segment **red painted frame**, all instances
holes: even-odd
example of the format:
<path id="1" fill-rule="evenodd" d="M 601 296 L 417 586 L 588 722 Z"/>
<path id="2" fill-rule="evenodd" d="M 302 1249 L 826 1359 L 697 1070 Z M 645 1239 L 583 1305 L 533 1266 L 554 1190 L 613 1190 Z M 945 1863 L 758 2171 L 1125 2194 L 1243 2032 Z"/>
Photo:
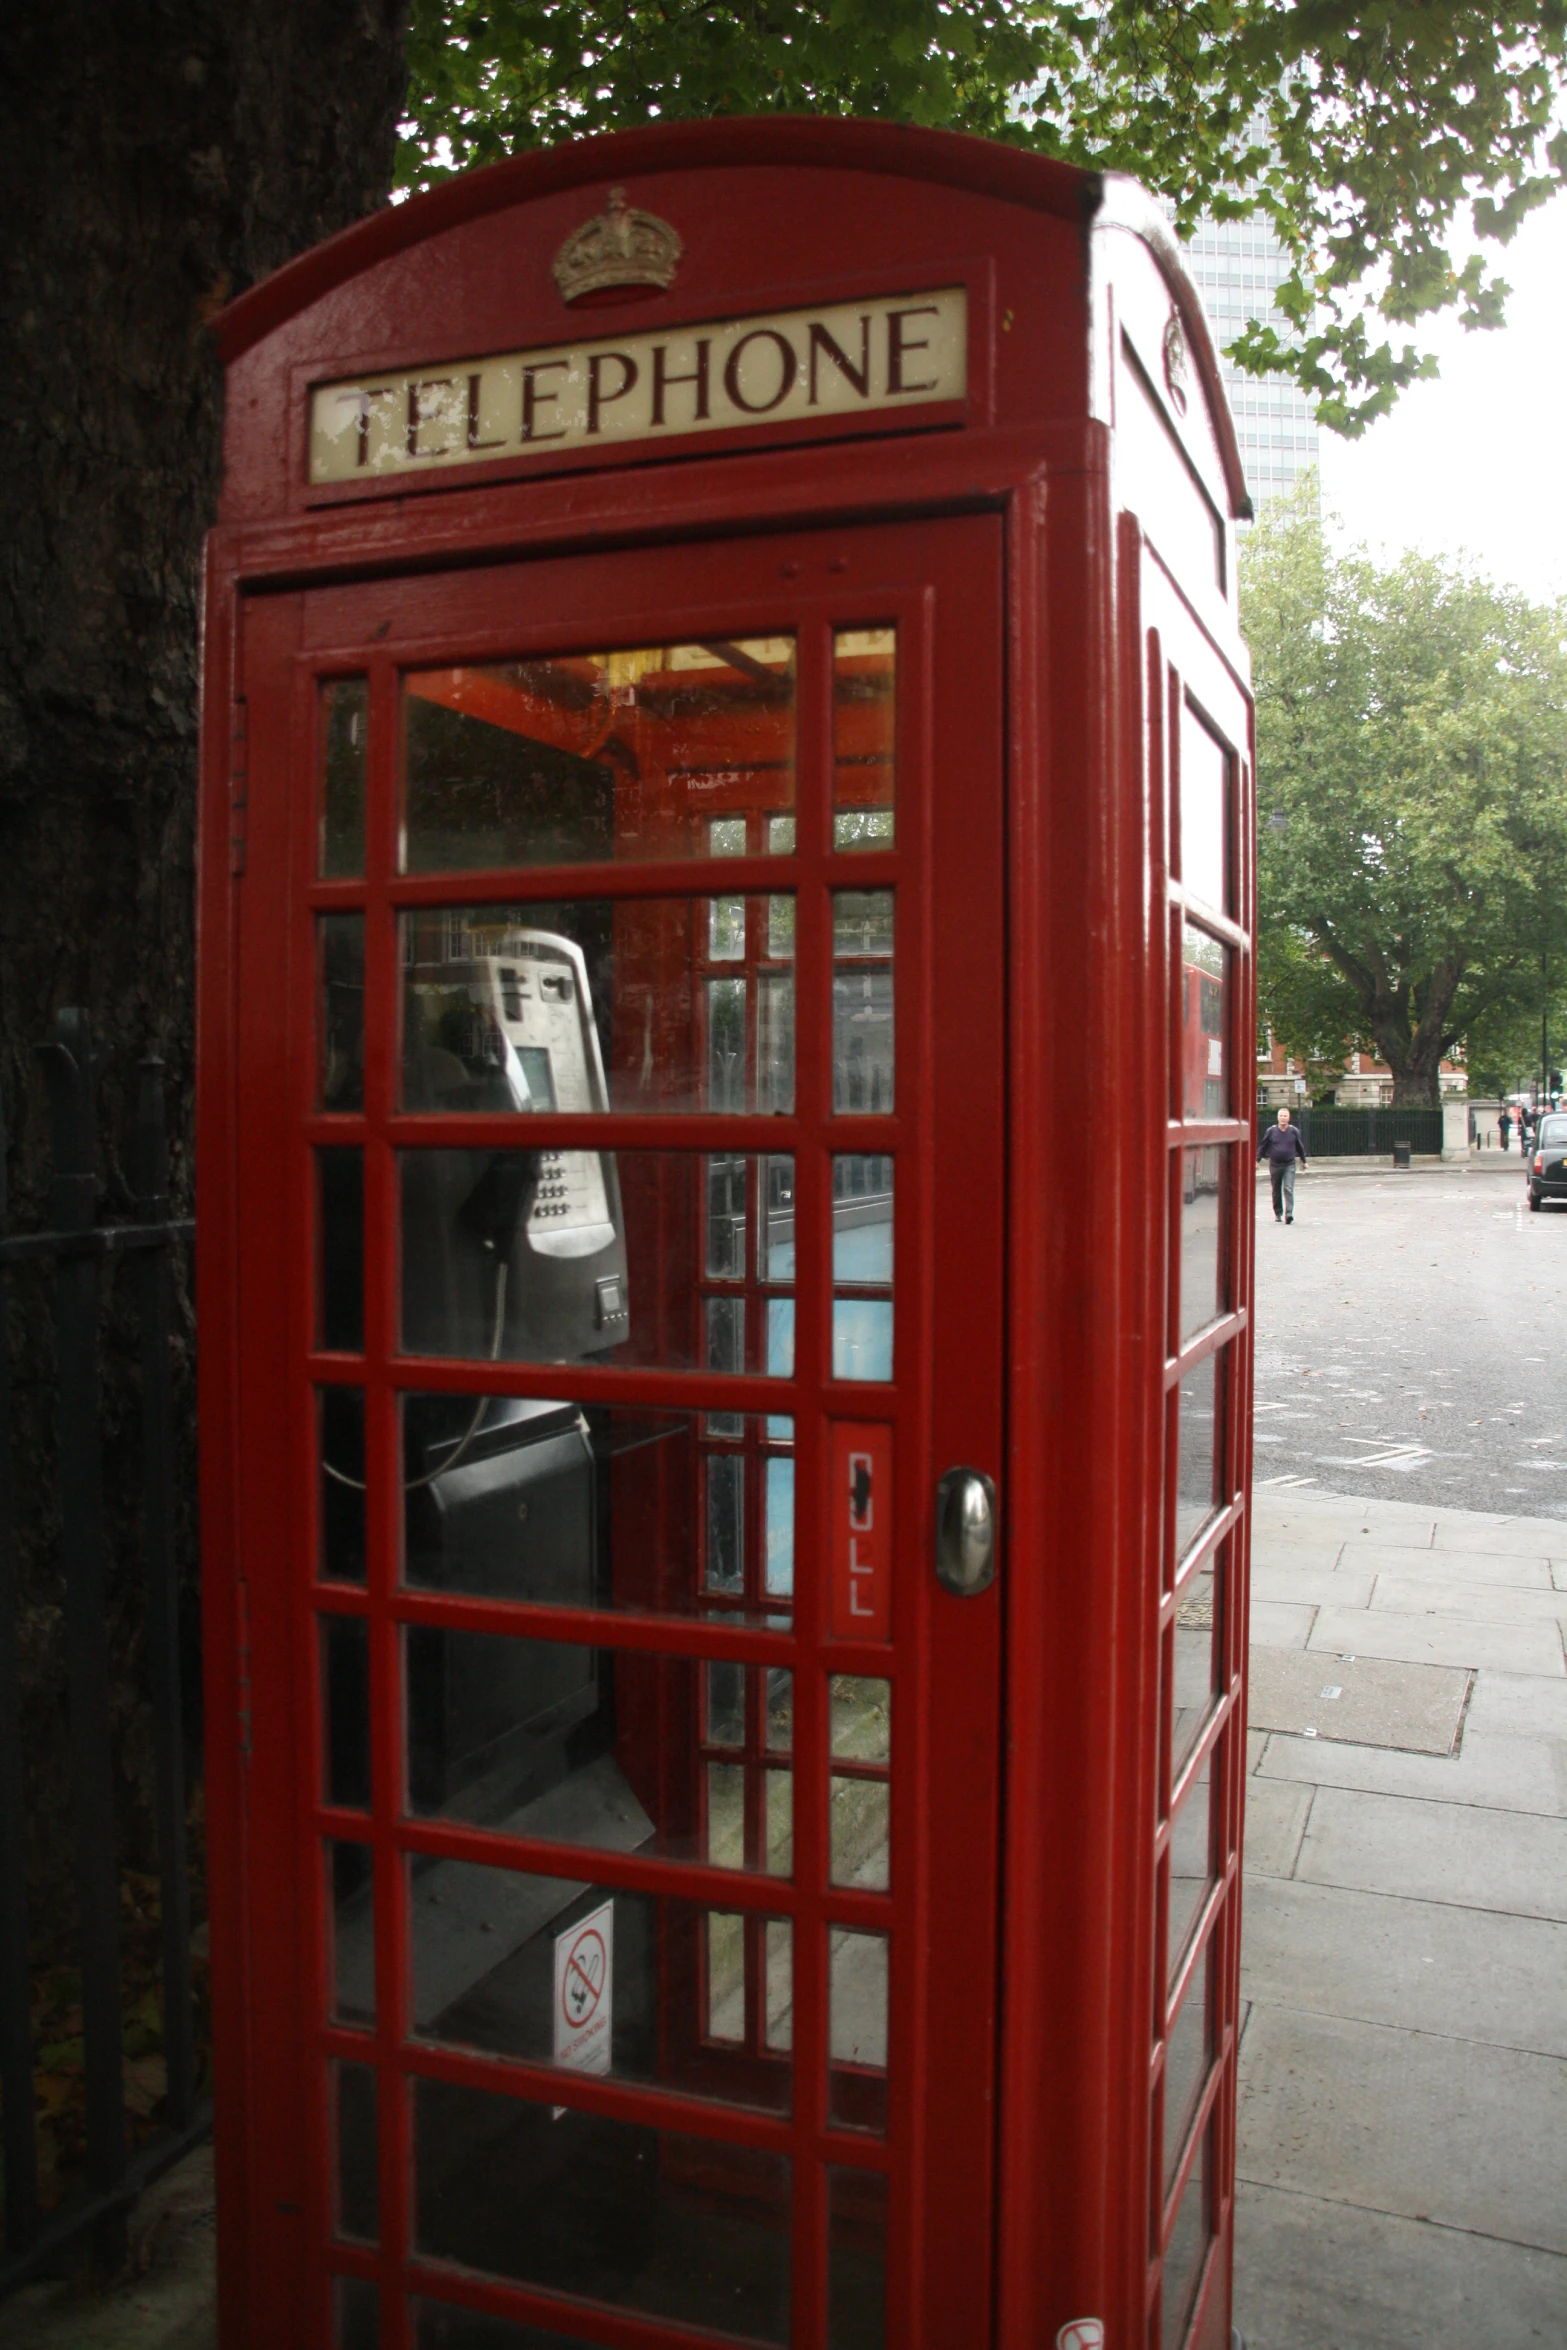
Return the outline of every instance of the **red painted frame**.
<path id="1" fill-rule="evenodd" d="M 987 1068 L 938 995 L 933 1067 L 1006 1109 L 1006 1190 L 979 1219 L 962 1199 L 947 1138 L 899 1114 L 894 1148 L 926 1163 L 930 1200 L 907 1214 L 900 1156 L 900 1300 L 930 1278 L 996 1299 L 954 1317 L 959 1418 L 901 1448 L 899 1572 L 927 1579 L 933 1471 L 981 1450 L 961 1410 L 1003 1393 L 1006 1665 L 999 1729 L 958 1646 L 982 1602 L 943 1602 L 943 1657 L 982 1701 L 932 1728 L 926 1777 L 901 1789 L 916 1901 L 947 1957 L 964 1848 L 1004 1735 L 1006 1818 L 999 1890 L 979 1896 L 996 1958 L 995 2085 L 963 2077 L 938 2049 L 910 2084 L 888 2157 L 929 2171 L 935 2222 L 954 2150 L 995 2163 L 990 2259 L 934 2234 L 889 2334 L 1031 2349 L 1092 2313 L 1115 2342 L 1158 2342 L 1149 2327 L 1150 2179 L 1161 2058 L 1151 2038 L 1173 1153 L 1188 1142 L 1235 1141 L 1248 1106 L 1250 851 L 1240 847 L 1230 1053 L 1238 1087 L 1222 1132 L 1165 1125 L 1156 1104 L 1177 1053 L 1168 967 L 1164 694 L 1145 639 L 1151 582 L 1171 660 L 1227 679 L 1226 724 L 1248 758 L 1245 677 L 1228 584 L 1172 577 L 1160 560 L 1155 485 L 1122 460 L 1115 426 L 1123 333 L 1140 354 L 1172 463 L 1225 515 L 1243 508 L 1239 460 L 1196 296 L 1152 207 L 1125 184 L 981 143 L 878 126 L 773 122 L 678 127 L 592 141 L 471 176 L 368 222 L 246 295 L 219 326 L 229 370 L 228 489 L 209 550 L 202 743 L 200 1131 L 204 1525 L 225 2342 L 310 2338 L 303 2302 L 261 2318 L 311 2268 L 306 2205 L 321 2206 L 320 2148 L 297 2192 L 302 2018 L 320 1974 L 290 1915 L 279 1915 L 328 1815 L 301 1807 L 291 1759 L 313 1733 L 296 1635 L 257 1602 L 256 1563 L 302 1505 L 306 1437 L 272 1367 L 305 1358 L 278 1265 L 303 1262 L 300 1196 L 283 1199 L 258 1138 L 316 1131 L 303 1115 L 298 924 L 288 909 L 349 895 L 338 884 L 256 888 L 297 855 L 298 709 L 276 679 L 369 655 L 391 672 L 382 623 L 418 577 L 421 599 L 481 609 L 496 563 L 609 553 L 666 574 L 696 543 L 739 531 L 817 529 L 819 554 L 777 553 L 826 611 L 872 613 L 864 557 L 883 519 L 995 534 L 1005 624 L 922 746 L 954 854 L 936 858 L 927 920 L 979 932 L 1003 850 L 961 822 L 961 777 L 975 730 L 1005 726 L 1005 1022 L 995 1022 Z M 690 234 L 679 315 L 758 308 L 754 254 L 765 250 L 768 302 L 845 278 L 842 221 L 855 220 L 857 282 L 953 283 L 982 255 L 995 290 L 989 319 L 971 319 L 971 385 L 990 386 L 988 414 L 937 430 L 478 481 L 460 469 L 418 493 L 301 510 L 296 389 L 367 354 L 445 355 L 565 340 L 574 330 L 543 269 L 614 181 Z M 1231 1546 L 1222 1692 L 1221 1880 L 1210 1907 L 1221 2031 L 1203 2110 L 1216 2117 L 1212 2248 L 1190 2338 L 1220 2344 L 1228 2323 L 1249 1394 L 1250 1185 L 1231 1182 L 1230 1484 L 1211 1535 Z M 803 1491 L 813 1428 L 839 1395 L 848 1417 L 879 1417 L 900 1391 L 818 1386 L 796 1407 Z M 390 1332 L 389 1191 L 371 1185 L 369 1250 L 389 1270 L 366 1304 L 372 1345 Z M 648 1643 L 684 1653 L 762 1655 L 727 1626 L 649 1628 Z M 611 2343 L 703 2339 L 596 2311 L 549 2322 Z M 821 1018 L 803 1003 L 795 1128 L 818 1116 Z M 800 1362 L 820 1358 L 825 1267 L 797 1276 Z M 687 1120 L 609 1122 L 607 1147 L 692 1143 Z M 1178 320 L 1196 368 L 1187 401 L 1161 390 L 1160 344 Z M 755 1375 L 703 1380 L 704 1403 L 764 1409 L 777 1390 Z M 389 2131 L 382 2159 L 383 2230 L 407 2202 L 405 2142 Z M 393 1639 L 389 1530 L 371 1522 L 380 1641 Z M 371 1463 L 391 1461 L 390 1388 L 368 1380 Z M 704 2133 L 770 2143 L 779 2125 L 703 2111 Z M 549 894 L 613 894 L 614 872 L 551 870 Z M 725 860 L 725 889 L 762 889 L 780 876 L 774 859 Z M 834 1121 L 837 1147 L 885 1148 L 887 1121 Z M 644 1400 L 689 1400 L 687 1374 L 638 1374 Z M 396 1720 L 378 1718 L 379 1800 L 394 1783 Z M 777 1906 L 777 1882 L 726 1883 L 727 1906 Z M 666 1863 L 626 1863 L 617 1880 L 680 1891 Z M 654 299 L 612 314 L 627 333 L 677 314 Z M 382 893 L 424 903 L 464 894 L 442 878 Z M 463 1386 L 451 1363 L 398 1367 L 429 1387 Z M 390 1064 L 371 1071 L 369 1119 L 390 1112 Z M 624 889 L 669 892 L 679 873 L 626 871 Z M 381 1949 L 396 1958 L 391 1888 L 378 1885 Z M 484 2282 L 452 2290 L 475 2307 L 519 2304 Z M 933 1266 L 911 1261 L 922 1213 L 938 1235 Z M 341 2274 L 374 2274 L 377 2257 L 337 2247 Z M 1250 803 L 1238 768 L 1232 823 L 1249 842 Z M 575 1392 L 619 1391 L 609 1368 L 572 1380 Z M 421 1827 L 419 1839 L 466 1850 L 463 1831 Z M 803 2036 L 825 1987 L 801 1979 Z M 527 1373 L 484 1373 L 495 1389 L 530 1386 Z"/>

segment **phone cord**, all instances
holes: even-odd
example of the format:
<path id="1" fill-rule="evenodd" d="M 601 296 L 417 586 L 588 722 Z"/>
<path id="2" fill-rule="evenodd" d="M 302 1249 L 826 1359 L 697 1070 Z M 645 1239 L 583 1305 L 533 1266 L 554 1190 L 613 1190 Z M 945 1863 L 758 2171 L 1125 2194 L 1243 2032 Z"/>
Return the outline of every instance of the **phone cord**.
<path id="1" fill-rule="evenodd" d="M 406 1494 L 421 1489 L 460 1465 L 477 1435 L 489 1398 L 480 1396 L 468 1426 L 450 1456 L 432 1469 L 413 1479 L 404 1481 L 403 1489 Z M 502 1341 L 507 1280 L 507 1266 L 504 1259 L 497 1257 L 494 1324 L 488 1360 L 498 1361 Z M 364 1492 L 368 1482 L 343 1472 L 323 1457 L 321 1464 L 323 1474 L 349 1489 Z"/>

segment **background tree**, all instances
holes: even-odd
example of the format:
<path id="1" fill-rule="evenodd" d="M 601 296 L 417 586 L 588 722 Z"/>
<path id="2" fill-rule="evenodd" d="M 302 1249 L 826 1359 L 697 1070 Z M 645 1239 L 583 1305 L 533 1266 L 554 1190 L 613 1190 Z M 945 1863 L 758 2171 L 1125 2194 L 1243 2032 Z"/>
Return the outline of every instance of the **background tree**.
<path id="1" fill-rule="evenodd" d="M 1412 555 L 1384 570 L 1361 555 L 1336 559 L 1325 544 L 1310 480 L 1268 508 L 1242 553 L 1242 613 L 1255 664 L 1259 814 L 1259 988 L 1263 1018 L 1298 1057 L 1323 1059 L 1369 1045 L 1394 1073 L 1394 1103 L 1438 1103 L 1440 1062 L 1463 1038 L 1538 1008 L 1541 956 L 1561 962 L 1567 942 L 1567 609 L 1540 609 L 1449 562 Z"/>

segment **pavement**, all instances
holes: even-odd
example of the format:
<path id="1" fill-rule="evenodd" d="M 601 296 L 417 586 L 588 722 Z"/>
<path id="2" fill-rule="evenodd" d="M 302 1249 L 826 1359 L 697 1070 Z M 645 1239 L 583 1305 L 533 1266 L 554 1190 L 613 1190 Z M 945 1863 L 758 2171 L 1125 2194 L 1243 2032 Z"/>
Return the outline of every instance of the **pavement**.
<path id="1" fill-rule="evenodd" d="M 1250 2350 L 1561 2350 L 1567 2329 L 1567 1521 L 1290 1488 L 1255 1492 L 1234 2316 Z"/>

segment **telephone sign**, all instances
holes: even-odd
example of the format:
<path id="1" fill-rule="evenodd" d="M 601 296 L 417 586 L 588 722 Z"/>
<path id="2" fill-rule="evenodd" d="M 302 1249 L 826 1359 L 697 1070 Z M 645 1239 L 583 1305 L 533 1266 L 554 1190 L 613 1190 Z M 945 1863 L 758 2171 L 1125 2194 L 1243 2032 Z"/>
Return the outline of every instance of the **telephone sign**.
<path id="1" fill-rule="evenodd" d="M 1128 182 L 945 133 L 786 119 L 663 126 L 519 157 L 383 211 L 258 285 L 224 313 L 225 491 L 206 566 L 198 1079 L 204 1588 L 222 2350 L 470 2350 L 557 2339 L 634 2350 L 1037 2350 L 1224 2350 L 1232 2237 L 1250 1369 L 1252 752 L 1233 563 L 1244 480 L 1202 309 L 1158 208 Z M 1084 1153 L 1077 1106 L 1134 1066 L 1157 1097 L 1113 1152 Z"/>

